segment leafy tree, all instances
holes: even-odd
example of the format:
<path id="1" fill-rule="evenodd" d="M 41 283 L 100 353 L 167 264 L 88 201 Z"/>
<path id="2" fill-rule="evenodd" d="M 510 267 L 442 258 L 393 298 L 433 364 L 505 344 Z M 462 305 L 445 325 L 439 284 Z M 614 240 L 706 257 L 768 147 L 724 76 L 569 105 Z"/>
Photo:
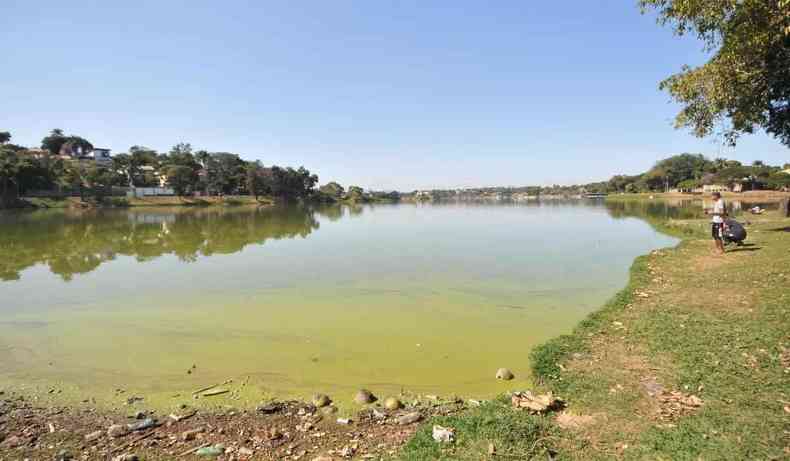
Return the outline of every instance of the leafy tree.
<path id="1" fill-rule="evenodd" d="M 301 197 L 305 197 L 311 194 L 317 183 L 319 179 L 317 175 L 312 173 L 304 167 L 302 165 L 295 171 L 298 176 L 298 195 Z"/>
<path id="2" fill-rule="evenodd" d="M 48 136 L 44 137 L 41 142 L 41 148 L 47 150 L 54 155 L 58 155 L 62 146 L 67 140 L 67 139 L 62 129 L 53 129 Z"/>
<path id="3" fill-rule="evenodd" d="M 41 142 L 41 148 L 50 152 L 51 154 L 56 155 L 60 154 L 62 147 L 67 144 L 71 147 L 73 151 L 79 152 L 83 154 L 93 150 L 93 146 L 89 141 L 82 137 L 74 135 L 70 136 L 65 135 L 62 129 L 53 129 L 48 136 L 44 137 Z"/>
<path id="4" fill-rule="evenodd" d="M 318 181 L 318 176 L 309 172 L 306 168 L 302 167 L 296 170 L 290 167 L 284 168 L 277 166 L 273 166 L 264 172 L 265 182 L 268 188 L 274 196 L 288 199 L 302 199 L 308 197 L 314 192 L 314 188 Z"/>
<path id="5" fill-rule="evenodd" d="M 203 168 L 207 168 L 208 167 L 208 163 L 211 158 L 211 154 L 205 150 L 201 150 L 195 153 L 195 155 L 196 160 L 197 160 Z"/>
<path id="6" fill-rule="evenodd" d="M 622 175 L 614 175 L 608 182 L 606 186 L 606 192 L 626 192 L 629 185 L 634 183 L 639 180 L 640 176 L 638 175 L 634 176 Z"/>
<path id="7" fill-rule="evenodd" d="M 83 194 L 83 184 L 85 183 L 84 170 L 78 163 L 70 162 L 64 166 L 62 174 L 59 178 L 59 183 L 61 186 L 79 190 L 82 199 Z"/>
<path id="8" fill-rule="evenodd" d="M 27 150 L 18 151 L 18 172 L 15 180 L 21 195 L 31 189 L 50 189 L 54 184 L 53 178 L 50 173 L 45 161 L 42 161 L 31 156 Z"/>
<path id="9" fill-rule="evenodd" d="M 12 136 L 11 136 L 10 132 L 6 131 L 0 131 L 0 145 L 5 144 L 9 142 Z"/>
<path id="10" fill-rule="evenodd" d="M 140 186 L 149 186 L 156 182 L 153 177 L 149 178 L 144 175 L 141 170 L 141 166 L 156 166 L 158 162 L 158 155 L 156 151 L 142 146 L 135 146 L 130 147 L 128 154 L 118 154 L 113 157 L 113 169 L 122 175 L 122 179 L 129 187 Z"/>
<path id="11" fill-rule="evenodd" d="M 705 182 L 709 184 L 716 183 L 732 186 L 738 183 L 743 183 L 748 184 L 749 188 L 754 188 L 754 180 L 751 167 L 739 165 L 732 165 L 721 170 L 711 177 L 707 178 Z"/>
<path id="12" fill-rule="evenodd" d="M 200 166 L 196 161 L 192 151 L 191 145 L 187 143 L 179 143 L 172 147 L 168 155 L 160 156 L 157 160 L 162 165 L 160 170 L 165 172 L 168 184 L 173 187 L 177 195 L 182 196 L 195 190 L 198 183 Z"/>
<path id="13" fill-rule="evenodd" d="M 777 190 L 785 190 L 790 189 L 790 174 L 785 173 L 781 171 L 772 173 L 767 179 L 766 177 L 765 183 L 769 188 Z"/>
<path id="14" fill-rule="evenodd" d="M 684 153 L 667 158 L 660 161 L 652 168 L 641 177 L 645 182 L 650 190 L 667 190 L 677 185 L 682 181 L 689 179 L 701 179 L 706 172 L 712 169 L 712 163 L 700 154 L 694 154 Z"/>
<path id="15" fill-rule="evenodd" d="M 345 195 L 345 191 L 343 187 L 335 181 L 327 183 L 319 188 L 319 192 L 323 194 L 336 200 L 341 199 Z"/>
<path id="16" fill-rule="evenodd" d="M 207 162 L 207 182 L 209 189 L 215 191 L 221 195 L 235 193 L 243 183 L 244 167 L 244 163 L 237 155 L 229 153 L 212 153 Z"/>
<path id="17" fill-rule="evenodd" d="M 679 189 L 684 190 L 692 190 L 700 186 L 702 181 L 698 179 L 687 179 L 678 183 L 676 187 Z"/>
<path id="18" fill-rule="evenodd" d="M 721 126 L 726 140 L 734 145 L 741 134 L 752 133 L 758 128 L 762 128 L 779 139 L 784 144 L 790 146 L 790 0 L 639 0 L 643 11 L 656 10 L 661 25 L 670 25 L 678 35 L 694 32 L 712 54 L 707 63 L 695 68 L 686 66 L 678 73 L 661 82 L 660 88 L 668 91 L 683 107 L 675 121 L 676 126 L 690 128 L 695 135 L 702 137 L 712 134 Z"/>
<path id="19" fill-rule="evenodd" d="M 191 144 L 182 142 L 172 147 L 166 160 L 172 165 L 177 165 L 188 166 L 192 168 L 199 168 L 200 165 L 197 163 L 193 154 Z"/>
<path id="20" fill-rule="evenodd" d="M 245 176 L 247 191 L 257 199 L 261 196 L 269 192 L 265 171 L 259 162 L 251 162 L 246 165 L 245 172 Z"/>
<path id="21" fill-rule="evenodd" d="M 71 148 L 73 152 L 78 152 L 82 154 L 86 154 L 93 150 L 94 146 L 87 140 L 79 136 L 69 136 L 66 142 Z"/>
<path id="22" fill-rule="evenodd" d="M 20 168 L 18 154 L 12 150 L 0 146 L 0 181 L 2 184 L 2 195 L 0 199 L 5 199 L 9 197 L 9 187 L 12 183 L 16 183 L 17 176 Z"/>
<path id="23" fill-rule="evenodd" d="M 362 201 L 364 198 L 364 191 L 361 187 L 355 186 L 350 186 L 346 195 L 346 198 L 351 201 Z"/>
<path id="24" fill-rule="evenodd" d="M 193 190 L 198 178 L 196 170 L 189 166 L 176 164 L 169 167 L 167 171 L 167 179 L 168 183 L 179 197 L 182 197 Z"/>
<path id="25" fill-rule="evenodd" d="M 135 175 L 135 170 L 131 156 L 128 154 L 123 153 L 113 156 L 112 161 L 112 166 L 114 170 L 121 174 L 124 181 L 129 187 L 133 187 L 134 183 L 133 179 Z"/>
<path id="26" fill-rule="evenodd" d="M 158 161 L 158 155 L 157 151 L 143 146 L 135 145 L 129 148 L 129 153 L 133 158 L 136 164 L 141 165 L 156 165 Z"/>
<path id="27" fill-rule="evenodd" d="M 111 169 L 94 165 L 89 165 L 84 172 L 84 179 L 86 182 L 88 187 L 95 188 L 101 188 L 112 185 L 114 181 L 114 176 Z"/>

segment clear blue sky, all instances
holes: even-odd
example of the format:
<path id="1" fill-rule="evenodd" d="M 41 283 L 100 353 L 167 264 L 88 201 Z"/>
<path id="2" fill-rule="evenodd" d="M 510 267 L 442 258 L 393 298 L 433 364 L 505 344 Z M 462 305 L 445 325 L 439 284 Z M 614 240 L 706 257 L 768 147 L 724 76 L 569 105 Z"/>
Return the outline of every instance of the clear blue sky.
<path id="1" fill-rule="evenodd" d="M 677 108 L 656 86 L 660 80 L 684 65 L 702 62 L 701 45 L 690 38 L 682 40 L 656 25 L 653 16 L 641 16 L 634 0 L 551 2 L 499 1 L 230 1 L 103 1 L 3 0 L 0 6 L 0 129 L 11 130 L 17 143 L 35 146 L 51 128 L 59 127 L 120 153 L 136 143 L 164 151 L 180 140 L 210 151 L 230 151 L 268 164 L 304 165 L 320 174 L 322 182 L 332 180 L 381 189 L 569 183 L 606 179 L 614 173 L 638 173 L 668 154 L 689 151 L 750 161 L 789 162 L 790 150 L 765 135 L 745 137 L 735 150 L 673 130 L 671 122 Z"/>

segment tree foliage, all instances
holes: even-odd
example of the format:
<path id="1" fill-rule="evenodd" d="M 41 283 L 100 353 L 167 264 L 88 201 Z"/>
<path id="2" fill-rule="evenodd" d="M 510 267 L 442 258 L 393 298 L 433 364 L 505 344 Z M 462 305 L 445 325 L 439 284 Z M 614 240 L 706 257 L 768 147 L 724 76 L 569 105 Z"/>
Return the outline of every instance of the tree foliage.
<path id="1" fill-rule="evenodd" d="M 41 148 L 46 150 L 55 155 L 59 155 L 64 145 L 68 145 L 74 152 L 85 154 L 93 150 L 94 146 L 85 138 L 76 135 L 66 136 L 62 129 L 53 129 L 48 136 L 44 137 L 41 142 Z"/>
<path id="2" fill-rule="evenodd" d="M 668 91 L 673 98 L 683 106 L 675 121 L 677 127 L 690 128 L 694 134 L 700 137 L 716 134 L 722 134 L 726 141 L 734 145 L 741 134 L 752 133 L 760 127 L 790 147 L 790 0 L 639 0 L 643 11 L 656 10 L 661 25 L 671 25 L 677 34 L 695 33 L 712 55 L 708 62 L 698 67 L 685 67 L 678 73 L 661 82 L 660 88 Z"/>
<path id="3" fill-rule="evenodd" d="M 9 186 L 14 183 L 20 169 L 18 156 L 13 150 L 4 148 L 3 146 L 0 146 L 0 183 L 2 186 L 0 200 L 8 198 L 9 194 Z"/>
<path id="4" fill-rule="evenodd" d="M 183 164 L 173 164 L 167 168 L 167 181 L 170 186 L 178 196 L 184 196 L 193 191 L 194 186 L 197 182 L 198 177 L 195 169 Z"/>
<path id="5" fill-rule="evenodd" d="M 352 201 L 364 201 L 364 191 L 361 187 L 357 186 L 350 186 L 346 195 L 346 199 Z"/>
<path id="6" fill-rule="evenodd" d="M 234 194 L 271 195 L 278 198 L 304 200 L 315 196 L 318 176 L 303 167 L 296 168 L 275 166 L 265 167 L 259 161 L 246 161 L 236 154 L 229 152 L 209 152 L 205 150 L 194 150 L 191 144 L 183 142 L 176 144 L 166 153 L 161 154 L 154 150 L 140 145 L 131 146 L 127 152 L 114 155 L 110 164 L 96 163 L 92 159 L 76 156 L 45 155 L 8 143 L 11 138 L 10 133 L 0 132 L 0 186 L 2 190 L 25 191 L 31 189 L 52 189 L 61 188 L 77 190 L 86 187 L 124 186 L 135 187 L 153 187 L 165 181 L 180 197 L 200 191 L 212 194 Z M 94 147 L 86 140 L 78 136 L 66 135 L 62 129 L 53 129 L 41 142 L 42 148 L 51 154 L 58 154 L 67 142 L 81 154 Z M 339 184 L 333 183 L 342 193 L 343 189 Z"/>
<path id="7" fill-rule="evenodd" d="M 631 192 L 664 191 L 675 188 L 684 189 L 692 189 L 707 184 L 720 184 L 732 187 L 740 183 L 746 190 L 759 189 L 781 189 L 787 186 L 786 177 L 790 178 L 780 167 L 768 165 L 758 160 L 748 167 L 737 161 L 720 158 L 710 160 L 700 154 L 683 153 L 661 160 L 645 173 L 633 176 L 617 175 L 612 177 L 603 188 L 608 192 Z"/>
<path id="8" fill-rule="evenodd" d="M 254 196 L 257 200 L 262 195 L 269 193 L 269 186 L 266 181 L 266 175 L 265 170 L 259 162 L 249 162 L 245 169 L 245 175 L 246 187 L 249 194 Z"/>
<path id="9" fill-rule="evenodd" d="M 319 192 L 320 192 L 330 198 L 337 200 L 342 199 L 345 194 L 344 188 L 338 183 L 333 181 L 328 183 L 324 185 L 319 188 Z"/>
<path id="10" fill-rule="evenodd" d="M 203 162 L 205 174 L 203 179 L 207 190 L 219 195 L 238 193 L 242 187 L 246 187 L 245 174 L 245 162 L 237 155 L 225 152 L 211 153 Z"/>

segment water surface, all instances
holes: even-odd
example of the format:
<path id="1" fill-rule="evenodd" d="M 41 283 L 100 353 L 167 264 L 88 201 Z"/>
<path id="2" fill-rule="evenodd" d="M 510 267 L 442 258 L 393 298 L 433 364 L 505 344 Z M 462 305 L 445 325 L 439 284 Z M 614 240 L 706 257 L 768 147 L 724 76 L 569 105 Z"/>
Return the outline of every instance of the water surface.
<path id="1" fill-rule="evenodd" d="M 81 211 L 43 211 L 0 214 L 0 384 L 62 387 L 80 395 L 105 396 L 118 387 L 161 399 L 229 378 L 245 383 L 245 393 L 252 401 L 262 395 L 303 396 L 319 391 L 345 395 L 362 386 L 380 393 L 407 391 L 489 397 L 509 387 L 525 386 L 530 347 L 569 330 L 626 284 L 629 265 L 637 255 L 676 243 L 621 206 L 604 206 L 602 202 L 578 201 L 535 204 L 435 205 L 398 205 L 354 207 L 178 208 Z M 497 367 L 511 367 L 518 382 L 505 384 L 492 379 Z"/>

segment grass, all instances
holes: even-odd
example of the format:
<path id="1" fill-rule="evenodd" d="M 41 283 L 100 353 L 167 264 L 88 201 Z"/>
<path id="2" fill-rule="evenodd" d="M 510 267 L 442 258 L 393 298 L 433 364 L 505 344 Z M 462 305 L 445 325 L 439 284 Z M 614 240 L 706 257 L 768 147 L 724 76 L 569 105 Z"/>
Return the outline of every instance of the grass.
<path id="1" fill-rule="evenodd" d="M 554 416 L 538 417 L 514 411 L 503 401 L 450 418 L 427 422 L 403 451 L 403 460 L 452 459 L 496 459 L 487 454 L 488 443 L 494 443 L 500 453 L 511 453 L 514 459 L 546 459 L 546 451 L 556 452 L 556 459 L 664 459 L 669 460 L 726 459 L 789 459 L 788 420 L 790 416 L 790 220 L 773 213 L 753 218 L 747 246 L 734 248 L 724 256 L 712 256 L 710 240 L 705 237 L 706 223 L 701 220 L 656 222 L 652 224 L 683 239 L 676 248 L 657 251 L 634 260 L 628 285 L 603 307 L 581 322 L 571 334 L 558 337 L 534 349 L 530 356 L 532 371 L 540 391 L 552 390 L 568 401 L 568 414 L 587 416 L 587 422 L 572 429 L 560 429 Z M 432 423 L 455 427 L 458 435 L 455 447 L 441 447 L 429 437 Z M 677 408 L 660 397 L 662 392 L 702 398 L 702 406 Z"/>
<path id="2" fill-rule="evenodd" d="M 545 418 L 527 415 L 523 412 L 514 410 L 509 405 L 507 399 L 499 399 L 483 405 L 479 408 L 459 416 L 436 417 L 428 424 L 421 426 L 415 435 L 404 448 L 402 459 L 412 461 L 428 459 L 437 460 L 480 459 L 481 454 L 488 454 L 490 444 L 494 447 L 497 457 L 503 459 L 526 459 L 537 456 L 546 457 L 550 450 L 550 441 L 558 430 Z M 457 444 L 437 444 L 432 437 L 432 427 L 433 423 L 456 429 Z"/>

